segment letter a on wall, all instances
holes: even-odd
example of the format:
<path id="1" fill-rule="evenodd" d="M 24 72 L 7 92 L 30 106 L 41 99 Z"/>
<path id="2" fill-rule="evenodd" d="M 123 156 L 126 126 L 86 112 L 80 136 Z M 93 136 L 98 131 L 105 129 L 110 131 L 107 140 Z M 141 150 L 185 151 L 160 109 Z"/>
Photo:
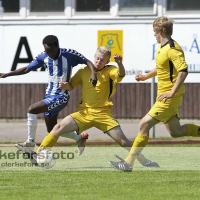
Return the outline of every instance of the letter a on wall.
<path id="1" fill-rule="evenodd" d="M 105 46 L 109 47 L 112 53 L 112 55 L 110 61 L 114 61 L 113 56 L 114 54 L 118 54 L 122 56 L 123 58 L 123 31 L 121 30 L 99 30 L 98 33 L 98 46 Z"/>
<path id="2" fill-rule="evenodd" d="M 12 66 L 11 71 L 12 71 L 16 70 L 18 62 L 19 63 L 30 63 L 33 59 L 28 43 L 27 38 L 25 37 L 21 37 L 18 45 L 14 60 Z M 21 58 L 19 57 L 22 49 L 23 44 L 24 46 L 27 54 L 27 58 Z"/>

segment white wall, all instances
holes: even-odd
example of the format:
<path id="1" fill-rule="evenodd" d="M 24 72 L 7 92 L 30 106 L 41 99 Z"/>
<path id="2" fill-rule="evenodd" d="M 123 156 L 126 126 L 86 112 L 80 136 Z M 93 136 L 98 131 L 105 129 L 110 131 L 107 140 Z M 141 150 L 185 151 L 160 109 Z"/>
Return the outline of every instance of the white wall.
<path id="1" fill-rule="evenodd" d="M 10 71 L 15 55 L 20 38 L 24 36 L 27 38 L 33 58 L 43 51 L 42 39 L 47 35 L 52 34 L 56 35 L 59 39 L 60 43 L 60 47 L 67 48 L 72 48 L 83 54 L 84 56 L 93 61 L 93 57 L 98 44 L 98 30 L 123 30 L 123 55 L 125 67 L 128 73 L 122 82 L 135 82 L 134 78 L 135 74 L 131 72 L 142 71 L 143 74 L 147 70 L 152 70 L 155 66 L 153 58 L 153 47 L 157 44 L 154 37 L 151 23 L 123 24 L 99 24 L 65 24 L 33 25 L 27 24 L 13 25 L 0 24 L 0 72 L 4 73 Z M 200 23 L 188 23 L 188 24 L 176 23 L 174 25 L 174 31 L 173 38 L 183 47 L 188 65 L 190 70 L 196 70 L 200 71 Z M 47 77 L 46 72 L 32 72 L 22 76 L 11 77 L 4 79 L 0 79 L 0 83 L 47 83 Z M 185 82 L 200 82 L 199 74 L 190 74 Z M 23 49 L 21 53 L 20 57 L 27 57 L 25 49 Z M 18 64 L 18 68 L 27 65 L 25 64 Z M 75 67 L 73 73 L 79 68 Z"/>

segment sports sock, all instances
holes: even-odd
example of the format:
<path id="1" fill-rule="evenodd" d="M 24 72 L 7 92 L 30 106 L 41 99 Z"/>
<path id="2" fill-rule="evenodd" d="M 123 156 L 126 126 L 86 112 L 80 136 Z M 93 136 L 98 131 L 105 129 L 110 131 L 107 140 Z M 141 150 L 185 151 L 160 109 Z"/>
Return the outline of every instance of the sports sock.
<path id="1" fill-rule="evenodd" d="M 141 152 L 143 149 L 143 147 L 145 147 L 148 141 L 149 137 L 140 133 L 138 133 L 138 134 L 134 141 L 131 149 L 128 156 L 125 160 L 126 162 L 129 166 L 133 166 L 135 160 Z"/>
<path id="2" fill-rule="evenodd" d="M 199 137 L 200 137 L 200 127 L 194 124 L 187 124 L 187 131 L 186 136 Z"/>
<path id="3" fill-rule="evenodd" d="M 43 140 L 41 144 L 37 150 L 37 154 L 38 153 L 44 148 L 50 148 L 54 146 L 57 141 L 59 137 L 55 136 L 53 133 L 49 133 Z"/>
<path id="4" fill-rule="evenodd" d="M 80 140 L 81 138 L 81 134 L 77 134 L 77 133 L 75 130 L 74 132 L 66 133 L 62 134 L 61 137 L 64 137 L 72 139 L 76 141 L 76 142 Z"/>
<path id="5" fill-rule="evenodd" d="M 27 113 L 27 118 L 28 122 L 27 120 L 28 132 L 28 137 L 27 142 L 29 142 L 34 143 L 35 139 L 36 131 L 38 122 L 37 117 L 37 115 L 35 114 Z"/>

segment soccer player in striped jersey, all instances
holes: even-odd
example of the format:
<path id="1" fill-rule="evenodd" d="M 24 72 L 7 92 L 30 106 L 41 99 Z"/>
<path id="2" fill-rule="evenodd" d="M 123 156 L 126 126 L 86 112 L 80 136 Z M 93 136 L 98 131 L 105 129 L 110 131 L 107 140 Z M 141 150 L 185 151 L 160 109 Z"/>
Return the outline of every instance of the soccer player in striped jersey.
<path id="1" fill-rule="evenodd" d="M 200 126 L 193 124 L 188 124 L 180 125 L 180 118 L 178 108 L 181 106 L 183 95 L 185 92 L 185 88 L 183 84 L 188 74 L 188 68 L 185 60 L 184 53 L 180 45 L 174 40 L 171 37 L 173 30 L 173 21 L 164 16 L 156 19 L 153 23 L 154 36 L 159 44 L 156 53 L 155 62 L 156 60 L 156 68 L 151 71 L 145 75 L 140 74 L 135 77 L 137 81 L 144 81 L 157 75 L 158 79 L 157 95 L 156 102 L 150 110 L 142 119 L 139 124 L 139 132 L 133 144 L 128 156 L 125 160 L 119 157 L 121 161 L 119 162 L 110 161 L 110 164 L 115 168 L 119 170 L 126 171 L 131 171 L 135 160 L 137 156 L 143 149 L 146 145 L 148 141 L 149 137 L 149 130 L 155 125 L 160 122 L 164 123 L 168 131 L 172 137 L 181 137 L 185 136 L 200 137 Z"/>
<path id="2" fill-rule="evenodd" d="M 101 130 L 117 142 L 121 146 L 128 150 L 130 150 L 132 143 L 124 134 L 118 122 L 114 117 L 110 108 L 114 105 L 110 99 L 116 92 L 116 84 L 120 82 L 124 78 L 125 74 L 125 70 L 122 61 L 122 57 L 117 54 L 113 55 L 118 67 L 114 66 L 108 65 L 111 55 L 111 51 L 108 47 L 100 46 L 97 50 L 94 57 L 94 65 L 97 70 L 97 77 L 98 81 L 96 87 L 92 87 L 90 83 L 87 81 L 90 76 L 90 71 L 87 65 L 79 69 L 69 82 L 60 82 L 60 88 L 66 90 L 72 90 L 79 85 L 82 86 L 81 95 L 81 99 L 79 103 L 79 108 L 77 112 L 71 114 L 66 117 L 54 127 L 50 133 L 45 137 L 37 151 L 39 153 L 42 149 L 47 148 L 52 148 L 60 136 L 67 136 L 69 132 L 73 131 L 77 131 L 79 134 L 84 131 L 92 127 L 95 127 Z M 137 159 L 143 166 L 148 167 L 159 167 L 158 164 L 147 159 L 141 154 L 139 154 Z M 34 156 L 32 162 L 35 163 Z"/>
<path id="3" fill-rule="evenodd" d="M 27 115 L 28 121 L 27 123 L 28 127 L 28 138 L 26 142 L 14 145 L 20 150 L 24 149 L 24 147 L 32 150 L 35 145 L 35 141 L 36 131 L 38 121 L 37 118 L 37 114 L 44 113 L 45 123 L 46 123 L 47 131 L 50 132 L 57 123 L 58 113 L 67 106 L 70 97 L 70 93 L 66 90 L 59 87 L 59 83 L 64 81 L 68 82 L 71 78 L 72 68 L 80 64 L 86 64 L 89 68 L 91 73 L 89 79 L 91 85 L 95 87 L 97 80 L 95 69 L 96 70 L 92 62 L 84 57 L 83 55 L 74 50 L 70 49 L 59 48 L 59 42 L 57 37 L 53 35 L 47 35 L 43 40 L 44 52 L 39 55 L 27 66 L 4 74 L 0 73 L 0 78 L 5 78 L 10 76 L 21 75 L 29 73 L 29 72 L 45 66 L 47 70 L 49 78 L 48 85 L 46 89 L 45 98 L 42 100 L 33 104 L 29 107 Z M 83 133 L 79 135 L 75 132 L 71 132 L 66 136 L 75 140 L 80 148 L 80 155 L 84 149 L 80 147 L 85 146 L 85 142 L 88 137 L 88 133 Z"/>

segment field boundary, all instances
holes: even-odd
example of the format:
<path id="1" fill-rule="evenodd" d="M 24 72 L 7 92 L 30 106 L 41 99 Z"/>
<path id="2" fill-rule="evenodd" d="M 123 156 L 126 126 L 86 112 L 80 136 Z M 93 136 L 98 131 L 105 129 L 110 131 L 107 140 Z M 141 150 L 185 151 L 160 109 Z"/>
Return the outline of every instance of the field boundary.
<path id="1" fill-rule="evenodd" d="M 161 139 L 163 140 L 152 140 L 148 141 L 148 145 L 169 145 L 190 144 L 200 144 L 200 140 L 165 140 Z M 117 145 L 117 143 L 112 141 L 106 141 L 108 142 L 102 141 L 91 141 L 86 143 L 86 146 L 113 146 Z M 57 142 L 55 145 L 55 147 L 64 146 L 76 146 L 75 142 Z M 14 146 L 15 143 L 0 143 L 0 146 Z M 36 143 L 37 146 L 40 146 L 40 143 Z"/>

